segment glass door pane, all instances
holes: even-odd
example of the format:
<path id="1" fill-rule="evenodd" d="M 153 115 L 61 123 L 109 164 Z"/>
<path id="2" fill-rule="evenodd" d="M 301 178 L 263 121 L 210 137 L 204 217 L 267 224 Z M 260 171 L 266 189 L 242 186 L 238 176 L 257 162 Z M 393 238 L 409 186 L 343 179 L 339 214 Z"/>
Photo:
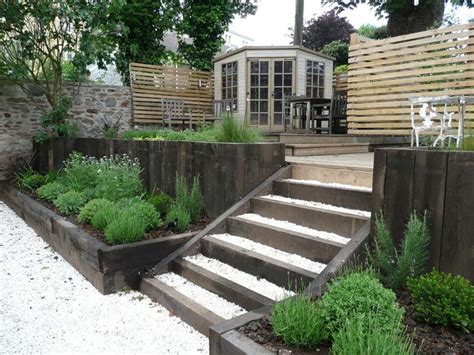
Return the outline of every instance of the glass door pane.
<path id="1" fill-rule="evenodd" d="M 268 127 L 269 123 L 269 105 L 268 101 L 270 85 L 269 84 L 269 60 L 254 60 L 250 62 L 250 115 L 250 124 L 264 127 Z"/>
<path id="2" fill-rule="evenodd" d="M 283 97 L 292 95 L 293 89 L 293 60 L 274 60 L 273 65 L 274 70 L 273 75 L 273 110 L 271 126 L 276 129 L 283 127 L 284 120 L 284 116 Z M 279 126 L 281 127 L 274 127 Z"/>

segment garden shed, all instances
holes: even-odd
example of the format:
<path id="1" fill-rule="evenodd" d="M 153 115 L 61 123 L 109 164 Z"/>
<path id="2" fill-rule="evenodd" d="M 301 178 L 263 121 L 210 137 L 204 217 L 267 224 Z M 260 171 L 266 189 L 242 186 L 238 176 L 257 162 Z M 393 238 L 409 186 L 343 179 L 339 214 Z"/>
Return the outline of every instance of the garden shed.
<path id="1" fill-rule="evenodd" d="M 283 106 L 284 96 L 301 96 L 332 99 L 333 90 L 332 86 L 333 72 L 333 57 L 299 46 L 247 46 L 216 57 L 214 61 L 215 89 L 215 101 L 225 101 L 227 108 L 231 107 L 234 116 L 264 131 L 284 131 L 284 110 Z"/>

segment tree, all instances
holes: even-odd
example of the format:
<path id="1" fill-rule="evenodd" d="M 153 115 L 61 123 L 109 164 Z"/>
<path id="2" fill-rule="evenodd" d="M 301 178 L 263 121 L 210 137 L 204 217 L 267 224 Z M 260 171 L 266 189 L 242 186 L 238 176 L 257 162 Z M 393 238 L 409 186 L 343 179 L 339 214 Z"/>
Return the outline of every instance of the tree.
<path id="1" fill-rule="evenodd" d="M 325 45 L 337 40 L 348 43 L 350 39 L 350 33 L 355 32 L 355 30 L 345 17 L 340 17 L 337 15 L 335 10 L 331 10 L 314 19 L 310 20 L 303 29 L 303 46 L 318 51 L 322 49 Z"/>
<path id="2" fill-rule="evenodd" d="M 346 9 L 353 9 L 359 4 L 366 3 L 376 10 L 376 14 L 380 17 L 388 16 L 387 28 L 389 36 L 396 36 L 421 31 L 440 26 L 442 22 L 445 8 L 445 3 L 449 0 L 420 0 L 418 5 L 415 5 L 415 1 L 411 0 L 362 0 L 358 1 L 350 0 L 323 0 L 323 4 L 336 4 L 336 10 L 340 12 Z M 453 5 L 458 6 L 466 5 L 473 8 L 474 4 L 471 0 L 450 0 Z"/>
<path id="3" fill-rule="evenodd" d="M 379 27 L 369 24 L 362 24 L 357 30 L 358 34 L 365 37 L 373 39 L 382 39 L 387 38 L 388 34 L 387 30 L 387 26 L 379 26 Z"/>
<path id="4" fill-rule="evenodd" d="M 328 55 L 335 57 L 335 66 L 339 66 L 344 64 L 348 64 L 349 51 L 349 47 L 348 43 L 338 40 L 325 45 L 322 49 L 321 52 Z"/>
<path id="5" fill-rule="evenodd" d="M 80 81 L 86 75 L 86 66 L 96 61 L 101 68 L 111 60 L 110 56 L 113 46 L 102 33 L 107 30 L 113 30 L 113 25 L 107 21 L 108 0 L 95 1 L 39 0 L 25 0 L 21 1 L 3 1 L 0 10 L 0 65 L 5 76 L 19 86 L 36 107 L 43 112 L 42 125 L 47 131 L 43 132 L 42 137 L 48 134 L 67 135 L 71 126 L 67 123 L 67 114 L 72 98 L 65 93 L 62 80 L 64 58 L 67 54 L 71 55 L 76 79 Z M 37 99 L 43 95 L 50 107 L 45 106 Z M 75 84 L 75 93 L 80 88 L 80 82 Z"/>
<path id="6" fill-rule="evenodd" d="M 202 70 L 212 70 L 212 58 L 220 49 L 224 43 L 223 34 L 227 31 L 230 24 L 235 15 L 239 15 L 243 17 L 249 14 L 255 14 L 256 8 L 253 1 L 249 0 L 216 0 L 212 1 L 202 0 L 186 0 L 182 2 L 181 11 L 181 21 L 178 25 L 178 32 L 180 36 L 179 45 L 179 51 L 185 60 L 189 62 L 192 67 Z M 187 35 L 193 42 L 189 44 L 185 39 Z"/>

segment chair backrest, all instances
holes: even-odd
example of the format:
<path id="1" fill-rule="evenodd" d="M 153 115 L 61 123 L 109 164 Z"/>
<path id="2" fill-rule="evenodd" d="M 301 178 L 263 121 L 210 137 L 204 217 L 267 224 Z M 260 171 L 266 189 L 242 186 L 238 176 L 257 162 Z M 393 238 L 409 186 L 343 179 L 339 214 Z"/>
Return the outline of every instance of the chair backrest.
<path id="1" fill-rule="evenodd" d="M 340 119 L 346 119 L 347 117 L 347 91 L 334 91 L 333 99 L 332 104 L 332 111 L 331 113 L 333 118 Z"/>
<path id="2" fill-rule="evenodd" d="M 451 123 L 452 115 L 448 114 L 447 109 L 447 105 L 450 100 L 450 98 L 446 96 L 440 97 L 418 97 L 410 98 L 411 106 L 411 124 L 413 129 L 423 129 L 425 130 L 441 128 L 447 123 L 449 126 Z M 444 107 L 443 112 L 438 112 L 437 108 L 437 104 Z M 450 122 L 445 122 L 447 118 Z"/>
<path id="3" fill-rule="evenodd" d="M 233 99 L 224 99 L 222 100 L 214 100 L 213 103 L 213 113 L 215 117 L 219 117 L 223 114 L 227 114 L 227 117 L 232 116 L 233 116 L 233 112 L 234 112 L 238 109 L 235 107 L 235 100 Z"/>
<path id="4" fill-rule="evenodd" d="M 184 100 L 180 99 L 162 99 L 162 104 L 163 118 L 169 120 L 179 119 L 180 121 L 185 116 L 184 109 Z"/>

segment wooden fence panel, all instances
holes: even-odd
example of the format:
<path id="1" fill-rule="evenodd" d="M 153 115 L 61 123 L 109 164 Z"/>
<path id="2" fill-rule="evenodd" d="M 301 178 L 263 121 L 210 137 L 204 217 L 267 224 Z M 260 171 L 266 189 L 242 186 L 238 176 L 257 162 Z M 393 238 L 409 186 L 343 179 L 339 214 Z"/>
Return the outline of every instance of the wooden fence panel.
<path id="1" fill-rule="evenodd" d="M 474 95 L 474 24 L 465 24 L 416 33 L 379 40 L 362 39 L 356 34 L 352 35 L 349 56 L 349 69 L 347 81 L 348 91 L 348 122 L 350 134 L 364 134 L 409 135 L 411 130 L 409 98 L 413 96 Z M 466 129 L 474 128 L 474 103 L 466 106 Z M 450 106 L 451 112 L 458 112 L 458 107 Z"/>
<path id="2" fill-rule="evenodd" d="M 146 123 L 157 124 L 161 124 L 162 120 L 162 99 L 180 99 L 184 100 L 185 110 L 192 113 L 193 121 L 203 120 L 204 115 L 208 116 L 212 114 L 213 90 L 213 72 L 198 71 L 186 68 L 178 68 L 170 66 L 159 66 L 135 63 L 130 63 L 130 84 L 132 95 L 132 106 L 133 122 L 140 124 Z"/>

